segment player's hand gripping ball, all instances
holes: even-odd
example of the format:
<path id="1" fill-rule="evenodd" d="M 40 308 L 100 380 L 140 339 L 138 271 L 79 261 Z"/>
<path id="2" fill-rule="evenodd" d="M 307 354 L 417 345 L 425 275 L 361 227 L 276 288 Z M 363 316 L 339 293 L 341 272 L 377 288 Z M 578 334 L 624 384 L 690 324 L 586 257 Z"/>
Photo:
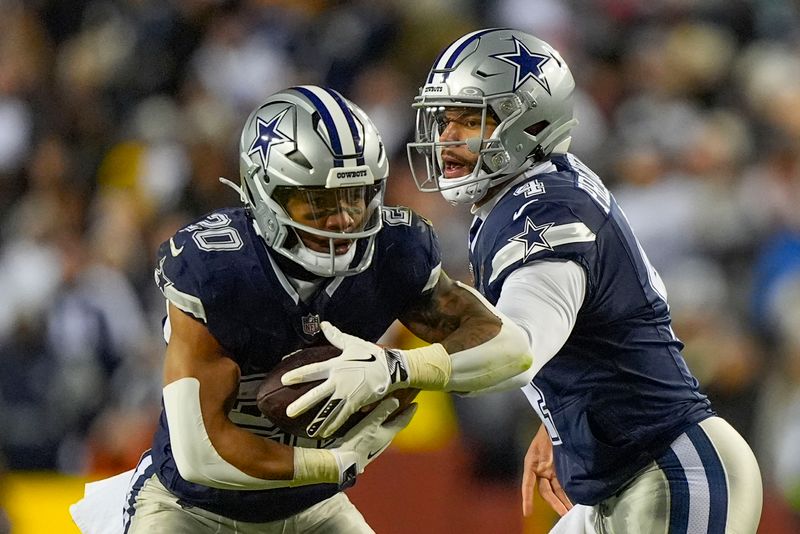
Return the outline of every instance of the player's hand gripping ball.
<path id="1" fill-rule="evenodd" d="M 327 360 L 341 354 L 341 349 L 330 345 L 321 345 L 298 350 L 287 356 L 269 372 L 259 386 L 257 394 L 257 406 L 263 414 L 284 431 L 299 437 L 310 438 L 309 433 L 322 419 L 319 412 L 323 409 L 328 399 L 324 399 L 314 407 L 295 418 L 286 415 L 286 407 L 302 395 L 319 385 L 323 381 L 315 381 L 286 386 L 281 383 L 281 376 L 290 370 L 309 364 Z M 341 437 L 367 415 L 378 403 L 366 407 L 353 414 L 330 438 Z M 400 400 L 400 407 L 395 411 L 398 413 L 411 404 L 419 391 L 415 389 L 400 389 L 388 394 Z"/>

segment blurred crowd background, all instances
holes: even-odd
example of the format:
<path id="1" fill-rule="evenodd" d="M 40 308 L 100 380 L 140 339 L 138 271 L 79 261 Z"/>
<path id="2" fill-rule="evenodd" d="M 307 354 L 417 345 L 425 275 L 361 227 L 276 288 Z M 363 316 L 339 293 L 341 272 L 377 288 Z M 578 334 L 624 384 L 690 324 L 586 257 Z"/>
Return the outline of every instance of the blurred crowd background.
<path id="1" fill-rule="evenodd" d="M 532 33 L 554 44 L 570 65 L 578 86 L 573 151 L 601 176 L 621 204 L 668 289 L 676 334 L 686 343 L 686 358 L 720 415 L 728 419 L 754 447 L 765 479 L 768 507 L 800 515 L 800 3 L 790 0 L 292 0 L 0 0 L 0 456 L 5 472 L 40 470 L 98 477 L 130 468 L 148 445 L 160 403 L 163 300 L 151 277 L 157 246 L 181 225 L 215 208 L 239 203 L 237 195 L 218 181 L 220 175 L 238 182 L 238 137 L 246 115 L 271 92 L 299 83 L 330 85 L 361 106 L 374 119 L 392 156 L 387 203 L 412 206 L 434 222 L 445 250 L 445 267 L 452 276 L 469 282 L 465 250 L 469 212 L 448 206 L 438 195 L 419 195 L 409 174 L 405 146 L 413 130 L 412 100 L 439 50 L 464 33 L 481 27 L 510 26 Z M 515 392 L 484 399 L 453 399 L 460 438 L 471 455 L 474 480 L 516 481 L 534 425 L 522 394 Z"/>

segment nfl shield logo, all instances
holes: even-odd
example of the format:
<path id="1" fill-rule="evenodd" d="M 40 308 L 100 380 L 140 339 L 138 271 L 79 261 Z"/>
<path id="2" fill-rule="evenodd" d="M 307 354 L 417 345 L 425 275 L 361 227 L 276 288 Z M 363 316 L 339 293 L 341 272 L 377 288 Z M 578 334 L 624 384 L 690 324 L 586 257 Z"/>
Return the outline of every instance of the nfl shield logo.
<path id="1" fill-rule="evenodd" d="M 309 314 L 309 315 L 302 317 L 302 324 L 303 332 L 308 335 L 313 336 L 320 332 L 320 316 L 317 314 Z"/>

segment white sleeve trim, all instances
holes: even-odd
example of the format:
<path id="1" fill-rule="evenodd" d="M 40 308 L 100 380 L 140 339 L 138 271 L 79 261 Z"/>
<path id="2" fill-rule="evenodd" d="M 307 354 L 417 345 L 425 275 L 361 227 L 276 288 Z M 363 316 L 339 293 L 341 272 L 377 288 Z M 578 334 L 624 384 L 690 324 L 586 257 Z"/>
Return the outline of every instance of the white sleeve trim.
<path id="1" fill-rule="evenodd" d="M 527 335 L 535 356 L 533 365 L 529 371 L 531 379 L 563 346 L 570 335 L 585 297 L 587 278 L 584 269 L 578 264 L 572 261 L 540 261 L 524 265 L 510 274 L 504 283 L 500 297 L 496 305 L 498 309 L 523 329 Z"/>
<path id="2" fill-rule="evenodd" d="M 200 320 L 207 324 L 207 318 L 202 301 L 198 297 L 180 291 L 171 284 L 166 284 L 163 289 L 164 296 L 178 308 Z"/>

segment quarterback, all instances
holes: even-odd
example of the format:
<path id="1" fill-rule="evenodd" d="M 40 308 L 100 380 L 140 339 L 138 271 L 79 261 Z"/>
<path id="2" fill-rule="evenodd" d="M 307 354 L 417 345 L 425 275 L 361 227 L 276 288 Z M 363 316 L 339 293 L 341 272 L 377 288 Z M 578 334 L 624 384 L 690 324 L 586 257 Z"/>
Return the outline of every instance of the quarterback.
<path id="1" fill-rule="evenodd" d="M 718 417 L 680 354 L 683 346 L 672 330 L 666 288 L 637 240 L 623 212 L 600 178 L 569 151 L 573 118 L 574 79 L 565 61 L 554 48 L 533 36 L 510 29 L 486 29 L 467 34 L 446 47 L 434 63 L 413 105 L 417 115 L 415 141 L 407 145 L 412 172 L 420 190 L 439 192 L 453 204 L 471 205 L 474 218 L 469 234 L 469 256 L 476 289 L 524 330 L 536 359 L 526 375 L 516 378 L 542 423 L 526 455 L 522 491 L 524 513 L 530 514 L 534 487 L 563 517 L 555 532 L 670 533 L 755 533 L 760 516 L 763 491 L 758 465 L 747 443 L 727 422 Z"/>

